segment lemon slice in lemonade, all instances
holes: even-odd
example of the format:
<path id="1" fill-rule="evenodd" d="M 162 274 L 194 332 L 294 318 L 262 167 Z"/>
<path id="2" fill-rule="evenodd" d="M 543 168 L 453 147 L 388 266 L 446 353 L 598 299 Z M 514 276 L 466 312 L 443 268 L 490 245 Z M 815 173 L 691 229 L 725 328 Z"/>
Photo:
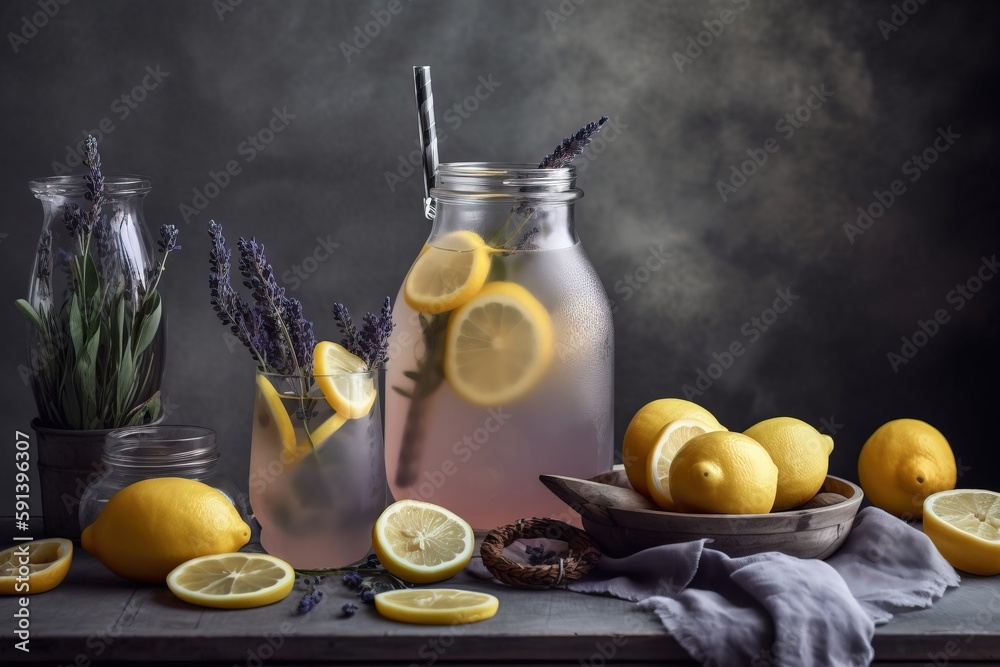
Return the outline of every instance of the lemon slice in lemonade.
<path id="1" fill-rule="evenodd" d="M 550 315 L 537 299 L 520 284 L 500 281 L 488 284 L 470 301 L 451 315 L 446 336 L 444 371 L 451 387 L 459 396 L 476 405 L 493 406 L 511 402 L 522 397 L 534 387 L 548 369 L 553 355 L 553 329 Z"/>
<path id="2" fill-rule="evenodd" d="M 451 625 L 476 622 L 490 618 L 495 615 L 500 601 L 492 595 L 476 592 L 451 589 L 404 589 L 384 592 L 375 596 L 375 607 L 383 617 L 403 622 L 419 624 Z"/>
<path id="3" fill-rule="evenodd" d="M 364 361 L 337 343 L 322 341 L 314 347 L 314 375 L 317 383 L 329 403 L 337 413 L 349 419 L 361 418 L 369 414 L 376 397 L 376 391 L 373 375 L 362 375 L 368 371 Z"/>
<path id="4" fill-rule="evenodd" d="M 493 249 L 489 247 L 479 235 L 471 231 L 463 230 L 449 233 L 436 240 L 434 246 L 425 246 L 411 268 L 404 282 L 404 298 L 409 306 L 420 312 L 434 314 L 450 311 L 467 302 L 479 292 L 486 280 L 489 273 Z"/>
<path id="5" fill-rule="evenodd" d="M 65 578 L 71 565 L 73 553 L 73 545 L 70 540 L 59 538 L 50 538 L 21 543 L 0 552 L 0 594 L 30 594 L 46 592 L 58 586 Z M 18 581 L 20 567 L 26 551 L 28 564 L 27 589 L 24 589 L 24 581 Z"/>
<path id="6" fill-rule="evenodd" d="M 193 604 L 210 607 L 232 609 L 258 607 L 276 602 L 286 597 L 293 587 L 295 576 L 293 568 L 287 563 L 272 556 L 256 553 L 227 553 L 200 557 L 188 561 L 175 568 L 167 577 L 167 586 L 179 598 Z"/>
<path id="7" fill-rule="evenodd" d="M 673 511 L 675 507 L 670 492 L 668 482 L 670 466 L 676 454 L 690 439 L 707 432 L 724 431 L 723 427 L 702 422 L 696 419 L 677 419 L 666 424 L 657 435 L 655 443 L 648 456 L 646 471 L 647 488 L 652 499 L 661 509 Z"/>
<path id="8" fill-rule="evenodd" d="M 939 492 L 931 495 L 923 503 L 923 529 L 945 559 L 955 568 L 975 574 L 987 576 L 1000 574 L 1000 493 L 984 490 L 959 489 Z"/>
<path id="9" fill-rule="evenodd" d="M 287 408 L 278 391 L 265 376 L 258 374 L 256 381 L 259 392 L 257 404 L 255 408 L 255 417 L 266 430 L 271 429 L 275 430 L 286 457 L 295 456 L 296 442 L 294 427 L 289 416 Z"/>
<path id="10" fill-rule="evenodd" d="M 469 562 L 473 554 L 475 538 L 473 530 L 467 522 L 445 508 L 427 502 L 405 499 L 394 503 L 384 510 L 373 526 L 373 548 L 383 566 L 392 574 L 399 578 L 412 583 L 431 583 L 444 580 L 460 572 Z"/>

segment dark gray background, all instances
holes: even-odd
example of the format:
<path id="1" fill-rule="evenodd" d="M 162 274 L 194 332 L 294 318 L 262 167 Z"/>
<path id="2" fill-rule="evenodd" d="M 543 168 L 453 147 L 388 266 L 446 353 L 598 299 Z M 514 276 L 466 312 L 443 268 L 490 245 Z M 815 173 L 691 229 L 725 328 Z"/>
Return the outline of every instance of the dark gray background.
<path id="1" fill-rule="evenodd" d="M 327 306 L 342 299 L 359 315 L 396 291 L 430 228 L 421 215 L 422 184 L 418 172 L 390 191 L 385 178 L 413 148 L 416 132 L 410 65 L 432 65 L 445 160 L 537 161 L 566 134 L 604 113 L 618 120 L 619 135 L 588 161 L 579 181 L 587 195 L 578 206 L 578 232 L 616 306 L 616 437 L 619 441 L 633 413 L 649 399 L 676 395 L 734 341 L 750 342 L 743 325 L 770 306 L 779 287 L 800 297 L 698 400 L 735 430 L 776 414 L 836 424 L 832 472 L 856 479 L 856 455 L 867 436 L 889 418 L 924 418 L 945 432 L 964 467 L 960 485 L 998 488 L 995 419 L 999 281 L 991 281 L 957 313 L 946 295 L 996 252 L 996 90 L 998 4 L 927 2 L 885 40 L 877 22 L 891 19 L 891 2 L 710 2 L 408 2 L 349 63 L 341 48 L 389 2 L 244 2 L 219 17 L 220 2 L 124 2 L 72 0 L 14 52 L 9 35 L 0 46 L 2 223 L 0 303 L 9 304 L 0 352 L 2 420 L 8 432 L 26 429 L 36 409 L 16 370 L 25 361 L 24 326 L 11 304 L 25 292 L 42 213 L 26 182 L 51 171 L 85 132 L 109 117 L 115 128 L 101 143 L 106 171 L 148 173 L 155 181 L 145 208 L 149 227 L 177 223 L 184 249 L 172 259 L 162 285 L 169 325 L 165 391 L 170 421 L 206 425 L 218 430 L 227 473 L 246 486 L 254 367 L 248 355 L 229 344 L 208 303 L 206 224 L 211 217 L 223 222 L 231 242 L 242 233 L 262 240 L 279 275 L 314 253 L 318 236 L 340 245 L 296 290 L 322 338 L 336 337 Z M 725 203 L 715 184 L 772 136 L 781 148 Z M 886 357 L 941 307 L 952 317 L 911 361 L 894 372 Z M 908 189 L 870 229 L 850 243 L 843 228 L 896 178 Z M 234 158 L 243 169 L 208 207 L 185 223 L 178 208 Z M 680 72 L 672 57 L 725 9 L 747 7 Z M 237 146 L 267 124 L 275 107 L 295 114 L 287 128 L 249 164 Z M 915 183 L 901 172 L 905 162 L 931 145 L 940 127 L 961 136 Z M 790 138 L 775 124 L 806 101 L 813 85 L 834 93 Z M 142 83 L 147 65 L 169 73 L 125 119 L 116 98 Z M 0 5 L 2 33 L 18 32 L 41 9 L 37 0 Z M 443 112 L 476 92 L 481 75 L 501 84 L 465 119 Z M 649 275 L 639 268 L 661 243 L 670 261 Z M 12 456 L 3 456 L 1 489 L 9 489 Z M 647 281 L 628 295 L 625 276 Z"/>

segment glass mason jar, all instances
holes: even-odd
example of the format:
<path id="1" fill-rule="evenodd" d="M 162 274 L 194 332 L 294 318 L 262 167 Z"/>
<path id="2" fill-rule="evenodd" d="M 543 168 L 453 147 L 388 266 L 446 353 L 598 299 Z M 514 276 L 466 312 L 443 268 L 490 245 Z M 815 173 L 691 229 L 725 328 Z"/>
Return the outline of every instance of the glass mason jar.
<path id="1" fill-rule="evenodd" d="M 420 499 L 445 506 L 469 521 L 476 530 L 487 530 L 523 517 L 548 516 L 578 522 L 578 516 L 540 484 L 538 474 L 546 473 L 588 478 L 611 469 L 613 454 L 613 326 L 608 297 L 574 229 L 574 203 L 584 194 L 575 187 L 575 168 L 541 169 L 521 164 L 453 163 L 439 165 L 437 187 L 431 191 L 436 211 L 430 237 L 408 273 L 396 303 L 387 382 L 386 427 L 386 467 L 394 498 Z"/>
<path id="2" fill-rule="evenodd" d="M 386 484 L 377 371 L 331 375 L 315 375 L 308 378 L 257 372 L 250 461 L 249 487 L 252 510 L 261 527 L 260 544 L 269 554 L 279 557 L 299 569 L 320 569 L 344 567 L 365 557 L 371 546 L 371 527 L 386 506 Z"/>
<path id="3" fill-rule="evenodd" d="M 215 431 L 203 427 L 176 425 L 130 427 L 112 430 L 106 437 L 102 459 L 105 472 L 87 488 L 80 501 L 79 518 L 81 531 L 95 521 L 111 497 L 126 486 L 146 479 L 162 477 L 178 477 L 200 481 L 219 490 L 229 498 L 245 521 L 248 517 L 245 498 L 232 481 L 217 471 L 217 463 L 220 457 L 217 445 Z"/>
<path id="4" fill-rule="evenodd" d="M 72 430 L 106 429 L 151 422 L 159 416 L 158 396 L 164 365 L 164 327 L 161 321 L 159 299 L 152 283 L 157 262 L 143 216 L 142 201 L 151 188 L 150 180 L 144 176 L 124 175 L 105 178 L 103 207 L 95 223 L 70 230 L 67 215 L 76 207 L 85 214 L 93 211 L 86 184 L 81 176 L 57 176 L 33 180 L 29 187 L 42 204 L 44 217 L 27 299 L 39 319 L 39 326 L 29 326 L 30 378 L 42 427 Z M 123 340 L 131 340 L 130 350 L 124 350 Z"/>

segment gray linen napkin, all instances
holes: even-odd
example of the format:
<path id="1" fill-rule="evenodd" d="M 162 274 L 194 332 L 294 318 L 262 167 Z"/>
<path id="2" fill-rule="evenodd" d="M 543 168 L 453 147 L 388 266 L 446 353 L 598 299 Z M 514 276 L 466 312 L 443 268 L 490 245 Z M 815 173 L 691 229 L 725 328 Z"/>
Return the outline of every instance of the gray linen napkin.
<path id="1" fill-rule="evenodd" d="M 851 534 L 838 552 L 826 560 L 800 559 L 773 552 L 734 559 L 709 547 L 710 539 L 651 548 L 620 560 L 604 556 L 585 578 L 565 585 L 568 590 L 592 594 L 603 594 L 638 602 L 641 608 L 655 612 L 671 635 L 696 659 L 709 666 L 793 667 L 869 665 L 873 657 L 871 642 L 876 624 L 886 623 L 897 609 L 927 607 L 961 579 L 924 534 L 881 510 L 869 506 L 857 515 Z M 471 573 L 486 578 L 492 577 L 477 557 L 468 568 Z M 517 557 L 525 545 L 511 546 L 511 556 Z"/>
<path id="2" fill-rule="evenodd" d="M 655 612 L 669 632 L 694 658 L 709 666 L 747 665 L 800 667 L 869 665 L 874 655 L 871 645 L 875 625 L 887 622 L 895 609 L 927 607 L 949 587 L 959 585 L 959 577 L 924 534 L 879 509 L 871 507 L 860 511 L 848 540 L 837 553 L 825 561 L 795 558 L 772 552 L 734 559 L 705 545 L 708 540 L 652 548 L 622 559 L 603 557 L 587 577 L 567 585 L 567 589 L 583 593 L 604 594 L 639 602 L 641 607 Z"/>

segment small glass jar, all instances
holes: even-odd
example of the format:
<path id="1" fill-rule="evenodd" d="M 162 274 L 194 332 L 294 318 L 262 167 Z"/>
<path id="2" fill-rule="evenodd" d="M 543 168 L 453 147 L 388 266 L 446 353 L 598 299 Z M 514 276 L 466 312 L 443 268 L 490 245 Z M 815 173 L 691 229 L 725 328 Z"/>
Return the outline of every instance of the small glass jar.
<path id="1" fill-rule="evenodd" d="M 149 478 L 166 477 L 178 477 L 200 481 L 219 490 L 229 498 L 244 520 L 248 520 L 245 496 L 228 477 L 219 473 L 215 467 L 220 456 L 214 430 L 195 426 L 173 425 L 151 425 L 116 429 L 107 434 L 102 459 L 104 473 L 90 485 L 81 498 L 79 516 L 81 531 L 95 521 L 110 498 L 118 491 L 129 485 Z"/>

